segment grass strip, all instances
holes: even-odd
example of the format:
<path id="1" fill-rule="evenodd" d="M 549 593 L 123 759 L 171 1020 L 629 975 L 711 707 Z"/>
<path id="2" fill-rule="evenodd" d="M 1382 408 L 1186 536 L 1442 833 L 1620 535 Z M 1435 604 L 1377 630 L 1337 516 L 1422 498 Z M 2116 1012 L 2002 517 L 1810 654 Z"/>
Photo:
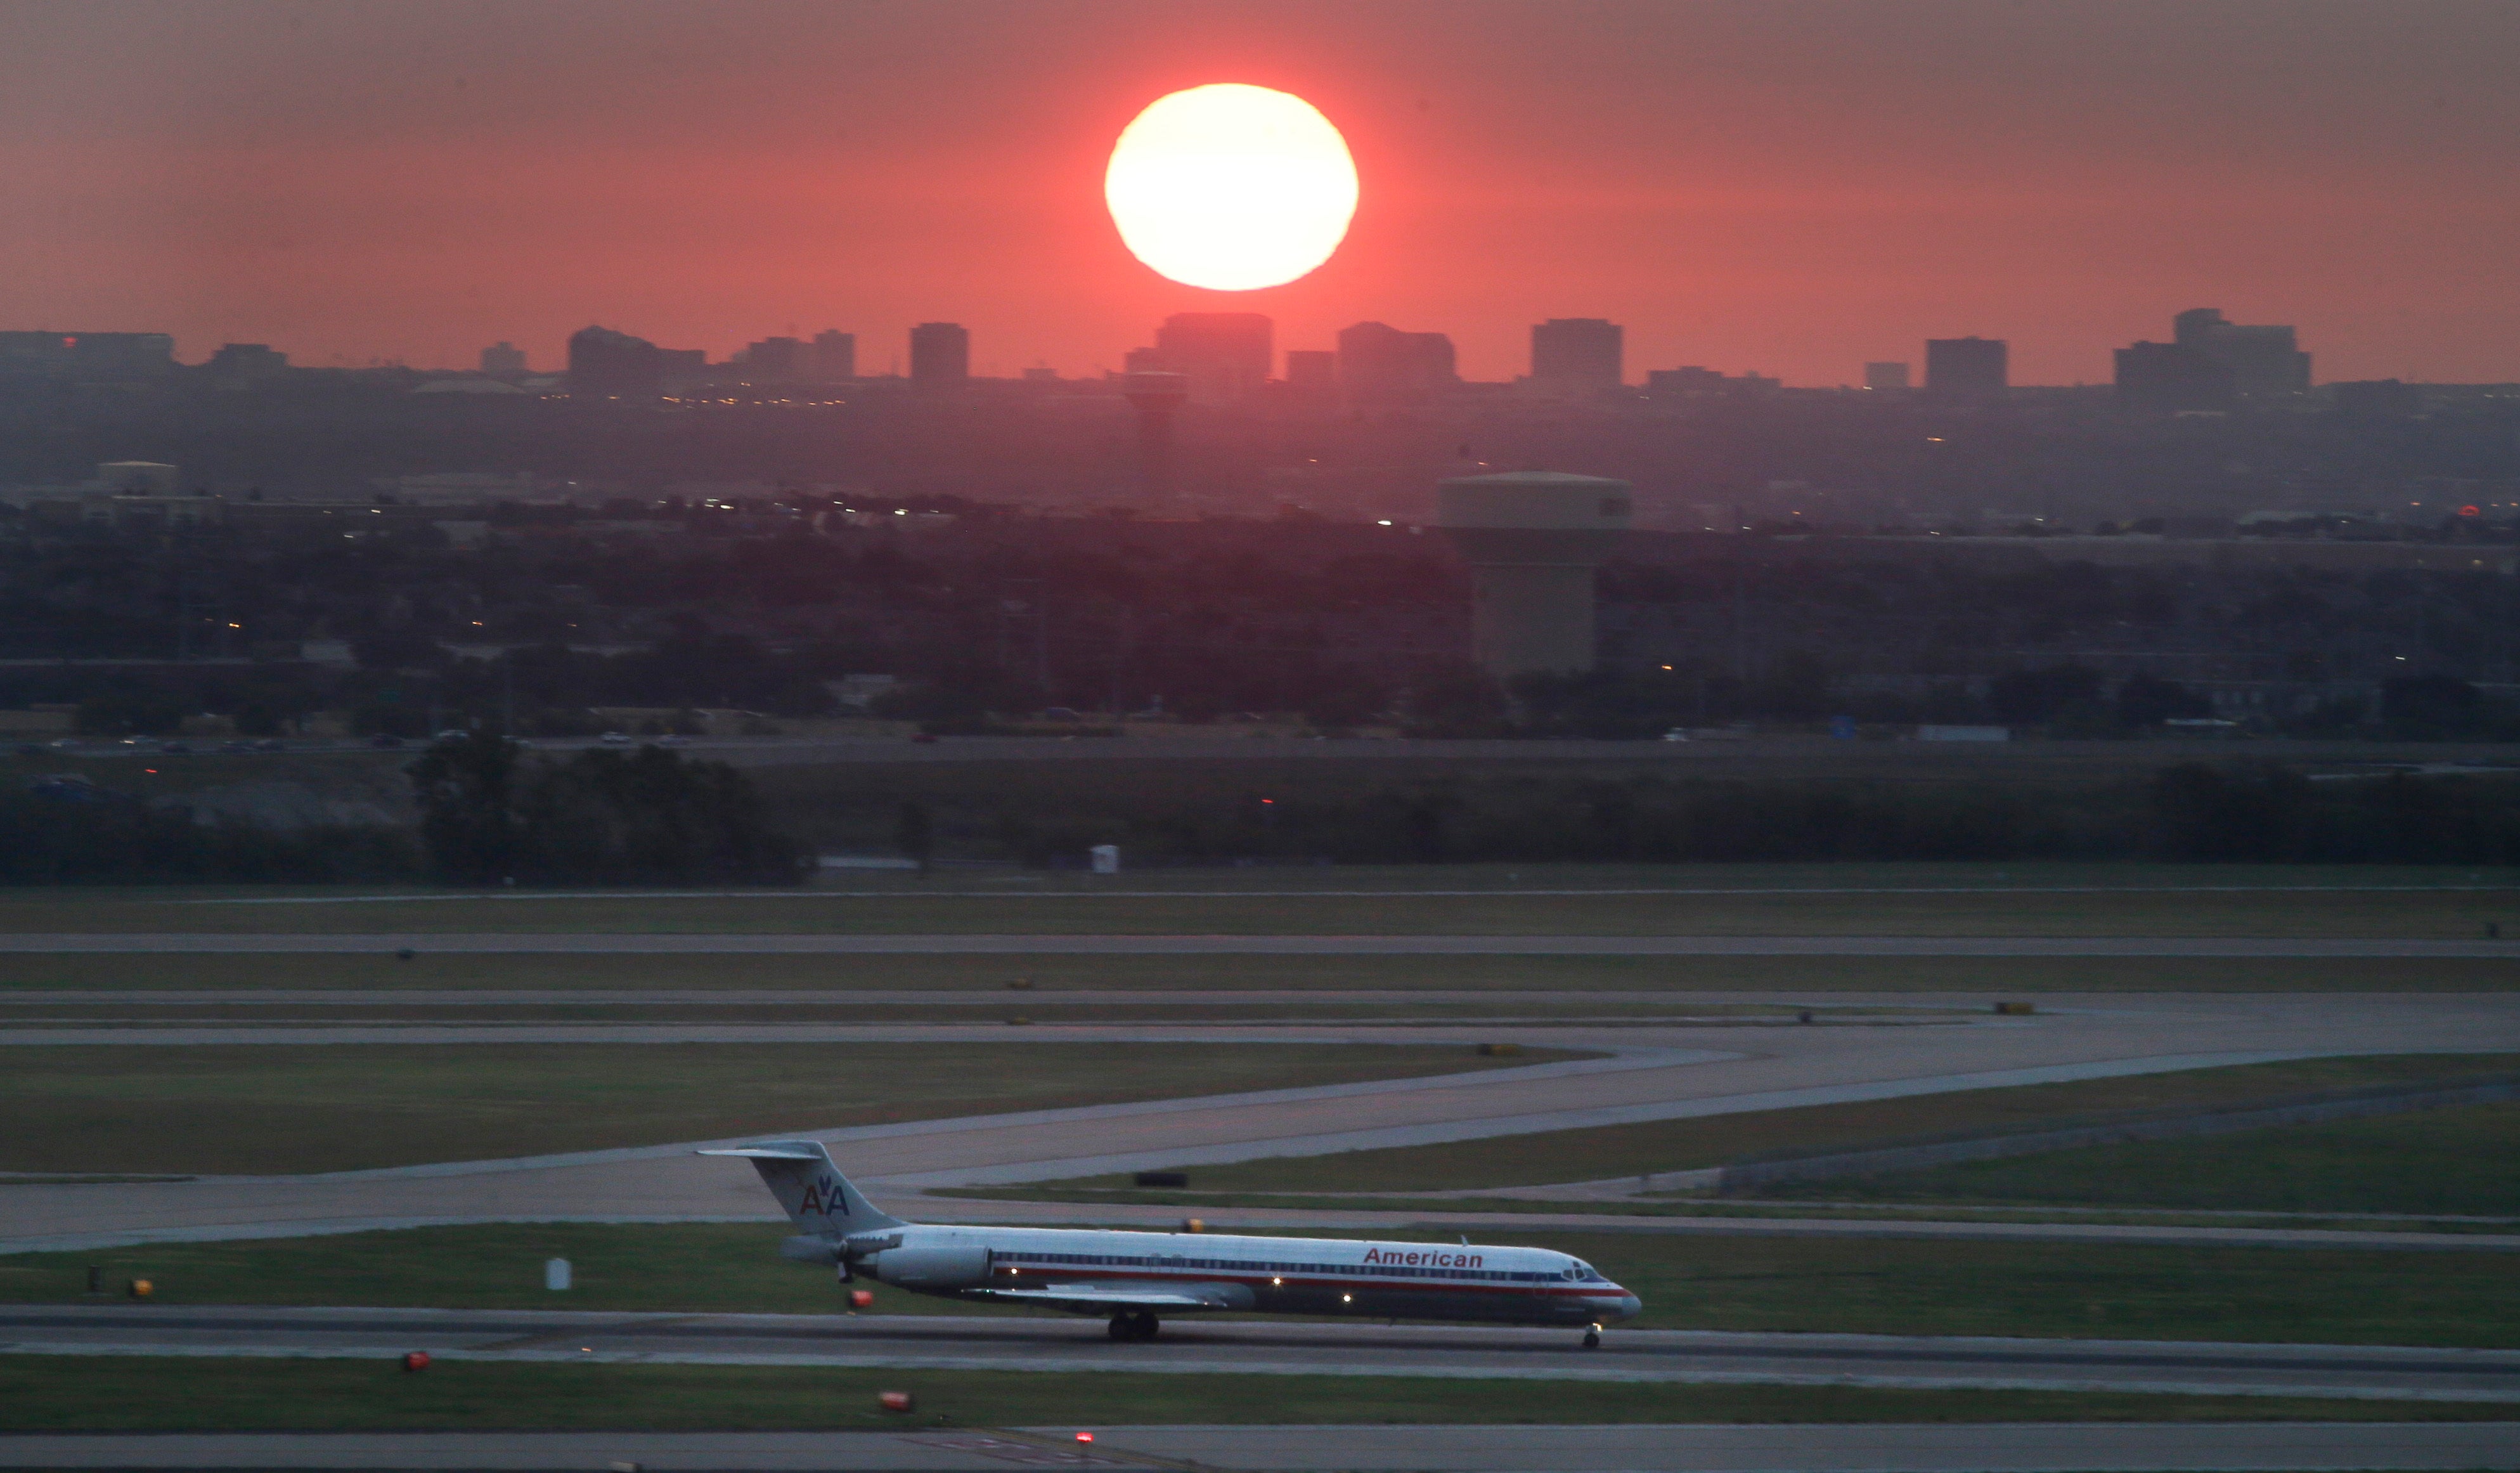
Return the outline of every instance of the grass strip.
<path id="1" fill-rule="evenodd" d="M 0 1073 L 0 1170 L 21 1172 L 284 1174 L 510 1157 L 740 1135 L 1469 1072 L 1586 1056 L 1537 1048 L 1509 1058 L 1481 1058 L 1468 1045 L 1237 1043 L 1186 1049 L 1172 1043 L 998 1043 L 629 1044 L 73 1045 L 12 1048 Z"/>
<path id="2" fill-rule="evenodd" d="M 2507 1255 L 1895 1239 L 1846 1239 L 1566 1231 L 1541 1227 L 1482 1237 L 1579 1254 L 1643 1298 L 1636 1328 L 2508 1347 L 2520 1345 L 2520 1277 Z M 562 1223 L 442 1227 L 280 1240 L 176 1244 L 0 1257 L 0 1302 L 76 1302 L 94 1265 L 115 1291 L 130 1277 L 151 1277 L 159 1303 L 730 1312 L 830 1313 L 843 1308 L 832 1276 L 775 1257 L 785 1224 L 602 1225 Z M 966 1305 L 873 1285 L 878 1313 L 1031 1313 L 1031 1309 Z M 543 1261 L 571 1259 L 577 1286 L 562 1295 L 541 1289 Z M 1390 1238 L 1450 1242 L 1451 1234 L 1392 1232 Z"/>
<path id="3" fill-rule="evenodd" d="M 2307 1091 L 2456 1080 L 2520 1068 L 2515 1054 L 2404 1054 L 2294 1061 L 1707 1117 L 1307 1157 L 1276 1158 L 1192 1169 L 1192 1185 L 1204 1192 L 1407 1192 L 1552 1184 L 1711 1167 L 1775 1151 L 1851 1150 L 1947 1131 L 2033 1130 L 2102 1112 L 2226 1108 Z M 2499 1202 L 2512 1190 L 2508 1142 L 2489 1128 L 2452 1142 L 2422 1158 L 2440 1181 L 2391 1196 L 2387 1181 L 2413 1188 L 2416 1177 L 2338 1166 L 2334 1179 L 2368 1183 L 2379 1195 L 2358 1201 L 2349 1190 L 2329 1193 L 2319 1211 L 2499 1213 L 2505 1207 L 2438 1205 L 2449 1201 Z M 2070 1174 L 2049 1177 L 2048 1201 L 2071 1204 L 2140 1199 L 2079 1195 Z M 2292 1210 L 2284 1202 L 2253 1200 L 2237 1179 L 2218 1206 Z M 1128 1186 L 1130 1177 L 1112 1174 L 1043 1185 L 1100 1187 Z M 1842 1181 L 1810 1182 L 1810 1196 L 1835 1196 Z M 2272 1179 L 2261 1172 L 2244 1179 L 2265 1186 Z M 2408 1121 L 2460 1112 L 2420 1112 Z"/>
<path id="4" fill-rule="evenodd" d="M 739 1431 L 1077 1424 L 1460 1423 L 1496 1424 L 2180 1421 L 2494 1421 L 2512 1415 L 2506 1404 L 2294 1398 L 1442 1379 L 1438 1378 L 1024 1372 L 441 1361 L 413 1374 L 388 1361 L 0 1355 L 0 1432 L 560 1430 Z M 917 1409 L 908 1415 L 878 1410 L 876 1397 L 887 1389 L 911 1392 Z"/>

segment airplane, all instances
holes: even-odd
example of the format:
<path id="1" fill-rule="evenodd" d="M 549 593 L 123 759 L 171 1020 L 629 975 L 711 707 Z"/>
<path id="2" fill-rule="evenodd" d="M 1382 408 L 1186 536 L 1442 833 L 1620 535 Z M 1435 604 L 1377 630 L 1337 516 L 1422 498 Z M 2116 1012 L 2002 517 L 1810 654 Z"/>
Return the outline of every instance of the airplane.
<path id="1" fill-rule="evenodd" d="M 1578 1259 L 1544 1249 L 1323 1239 L 907 1222 L 877 1210 L 838 1170 L 819 1140 L 776 1140 L 697 1154 L 746 1158 L 801 1231 L 781 1244 L 783 1259 L 836 1266 L 841 1284 L 863 1273 L 888 1285 L 934 1297 L 1033 1305 L 1084 1315 L 1108 1315 L 1112 1340 L 1148 1341 L 1159 1333 L 1159 1315 L 1221 1311 L 1583 1327 L 1585 1348 L 1598 1347 L 1602 1325 L 1638 1314 L 1641 1299 Z"/>

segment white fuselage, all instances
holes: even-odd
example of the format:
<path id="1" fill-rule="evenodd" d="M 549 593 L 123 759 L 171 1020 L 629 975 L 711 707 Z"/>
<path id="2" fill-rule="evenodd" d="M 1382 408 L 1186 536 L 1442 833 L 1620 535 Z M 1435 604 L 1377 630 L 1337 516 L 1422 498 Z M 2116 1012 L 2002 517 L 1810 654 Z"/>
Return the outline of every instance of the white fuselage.
<path id="1" fill-rule="evenodd" d="M 1570 1325 L 1611 1322 L 1637 1314 L 1640 1299 L 1575 1258 L 1546 1249 L 1110 1230 L 907 1224 L 850 1239 L 852 1248 L 878 1280 L 917 1292 L 952 1298 L 1039 1298 L 1048 1307 L 1095 1314 L 1095 1293 L 1184 1293 L 1216 1310 L 1323 1315 Z"/>

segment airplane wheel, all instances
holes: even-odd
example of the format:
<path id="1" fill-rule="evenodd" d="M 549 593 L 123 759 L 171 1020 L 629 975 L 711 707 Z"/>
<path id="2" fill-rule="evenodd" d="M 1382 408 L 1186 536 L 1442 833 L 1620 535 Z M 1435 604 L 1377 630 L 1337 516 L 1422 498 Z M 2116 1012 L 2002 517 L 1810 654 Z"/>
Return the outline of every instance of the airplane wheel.
<path id="1" fill-rule="evenodd" d="M 1150 1341 L 1157 1337 L 1160 1322 L 1152 1312 L 1145 1312 L 1136 1316 L 1135 1338 L 1146 1341 Z"/>
<path id="2" fill-rule="evenodd" d="M 1601 1340 L 1600 1330 L 1598 1326 L 1588 1327 L 1583 1339 L 1583 1346 L 1587 1349 L 1598 1349 Z"/>
<path id="3" fill-rule="evenodd" d="M 1125 1341 L 1133 1338 L 1133 1324 L 1130 1316 L 1123 1313 L 1114 1313 L 1108 1322 L 1107 1333 L 1112 1341 Z"/>

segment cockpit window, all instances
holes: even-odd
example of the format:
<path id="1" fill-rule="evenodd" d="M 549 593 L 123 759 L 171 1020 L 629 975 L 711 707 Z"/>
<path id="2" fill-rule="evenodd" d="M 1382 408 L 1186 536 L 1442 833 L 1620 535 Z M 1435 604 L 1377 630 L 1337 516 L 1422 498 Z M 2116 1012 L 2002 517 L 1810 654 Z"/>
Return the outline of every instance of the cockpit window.
<path id="1" fill-rule="evenodd" d="M 1581 1261 L 1571 1261 L 1569 1265 L 1563 1271 L 1563 1276 L 1569 1280 L 1598 1282 L 1603 1280 L 1601 1275 L 1589 1265 Z"/>

